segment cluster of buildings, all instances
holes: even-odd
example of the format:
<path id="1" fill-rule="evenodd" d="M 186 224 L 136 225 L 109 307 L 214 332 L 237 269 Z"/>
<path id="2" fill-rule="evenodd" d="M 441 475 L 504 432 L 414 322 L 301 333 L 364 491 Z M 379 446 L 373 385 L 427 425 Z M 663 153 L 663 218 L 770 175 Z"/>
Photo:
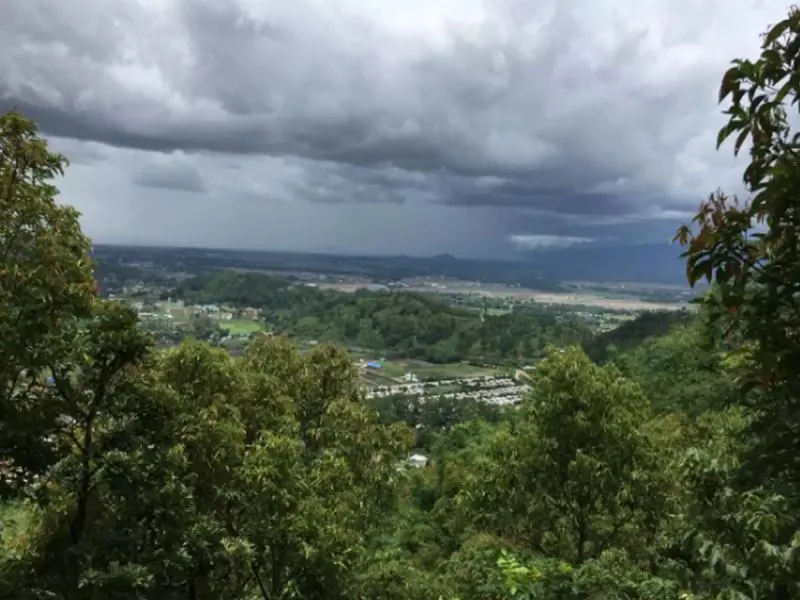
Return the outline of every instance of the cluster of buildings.
<path id="1" fill-rule="evenodd" d="M 357 363 L 360 368 L 365 369 L 375 370 L 379 370 L 383 368 L 385 362 L 385 358 L 381 358 L 377 360 L 361 360 Z"/>
<path id="2" fill-rule="evenodd" d="M 443 380 L 421 383 L 406 383 L 390 386 L 385 386 L 372 389 L 367 393 L 368 397 L 376 397 L 397 395 L 416 396 L 423 401 L 427 398 L 435 397 L 440 398 L 463 399 L 469 398 L 496 405 L 506 406 L 519 404 L 523 395 L 529 390 L 529 386 L 525 383 L 526 378 L 485 376 L 471 378 Z M 430 459 L 422 454 L 416 453 L 409 456 L 405 462 L 405 467 L 416 468 L 426 468 L 430 463 Z M 455 391 L 451 391 L 454 387 L 459 388 Z"/>
<path id="3" fill-rule="evenodd" d="M 221 322 L 226 322 L 238 319 L 258 320 L 261 316 L 261 310 L 254 308 L 235 308 L 217 304 L 187 305 L 181 300 L 168 299 L 163 301 L 147 302 L 140 300 L 129 300 L 128 305 L 143 319 L 181 320 L 191 315 L 203 314 Z"/>
<path id="4" fill-rule="evenodd" d="M 497 376 L 484 376 L 471 378 L 440 380 L 421 383 L 417 382 L 399 383 L 395 385 L 375 387 L 367 391 L 367 398 L 399 396 L 415 396 L 423 400 L 432 397 L 460 400 L 473 399 L 479 401 L 502 406 L 518 404 L 529 388 L 524 379 L 520 380 L 511 377 Z"/>

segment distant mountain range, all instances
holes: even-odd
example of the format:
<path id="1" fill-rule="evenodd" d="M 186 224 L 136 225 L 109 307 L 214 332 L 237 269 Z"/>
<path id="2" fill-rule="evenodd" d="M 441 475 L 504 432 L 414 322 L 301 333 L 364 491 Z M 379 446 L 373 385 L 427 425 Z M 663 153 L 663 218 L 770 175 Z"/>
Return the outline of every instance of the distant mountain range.
<path id="1" fill-rule="evenodd" d="M 559 282 L 570 281 L 618 282 L 686 285 L 685 269 L 680 247 L 673 244 L 628 244 L 630 245 L 584 244 L 563 248 L 541 248 L 520 253 L 515 260 L 482 260 L 456 257 L 446 254 L 428 257 L 394 256 L 348 256 L 325 254 L 191 248 L 94 245 L 95 258 L 108 263 L 151 263 L 179 271 L 202 272 L 209 269 L 230 268 L 265 269 L 359 275 L 381 280 L 396 280 L 410 277 L 433 276 L 520 285 L 540 289 L 560 290 Z"/>
<path id="2" fill-rule="evenodd" d="M 680 246 L 667 243 L 643 243 L 634 245 L 582 244 L 563 248 L 542 248 L 526 251 L 520 258 L 535 265 L 545 273 L 548 278 L 563 281 L 577 280 L 596 281 L 622 281 L 648 283 L 686 284 L 684 260 L 680 256 L 682 250 Z"/>

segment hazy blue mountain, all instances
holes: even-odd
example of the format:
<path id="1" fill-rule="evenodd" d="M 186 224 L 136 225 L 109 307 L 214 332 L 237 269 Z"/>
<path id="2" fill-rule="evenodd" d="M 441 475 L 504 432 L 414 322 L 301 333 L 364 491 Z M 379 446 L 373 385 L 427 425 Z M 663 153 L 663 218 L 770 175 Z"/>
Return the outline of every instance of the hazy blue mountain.
<path id="1" fill-rule="evenodd" d="M 357 275 L 388 281 L 421 276 L 446 277 L 525 286 L 545 290 L 557 290 L 561 281 L 580 280 L 601 282 L 619 281 L 649 283 L 686 284 L 683 266 L 679 247 L 666 244 L 612 245 L 584 245 L 565 248 L 538 249 L 519 254 L 515 260 L 484 260 L 459 258 L 446 254 L 429 257 L 338 255 L 306 253 L 232 250 L 200 248 L 110 246 L 97 244 L 93 256 L 103 264 L 146 264 L 157 265 L 171 272 L 201 273 L 220 268 L 264 269 L 291 273 L 310 272 Z"/>

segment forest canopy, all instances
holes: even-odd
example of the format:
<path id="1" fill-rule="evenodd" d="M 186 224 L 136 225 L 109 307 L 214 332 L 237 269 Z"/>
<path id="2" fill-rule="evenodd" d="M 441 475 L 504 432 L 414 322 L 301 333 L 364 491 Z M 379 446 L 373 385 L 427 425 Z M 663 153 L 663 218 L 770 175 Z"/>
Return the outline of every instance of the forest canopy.
<path id="1" fill-rule="evenodd" d="M 218 271 L 186 280 L 176 288 L 176 297 L 197 304 L 222 303 L 262 309 L 266 323 L 273 331 L 302 339 L 329 342 L 378 351 L 391 355 L 440 363 L 471 360 L 480 363 L 503 364 L 525 364 L 543 355 L 548 344 L 561 346 L 584 343 L 592 337 L 589 328 L 574 317 L 543 308 L 525 307 L 500 315 L 484 315 L 449 305 L 435 298 L 417 293 L 364 291 L 349 293 L 321 289 L 261 274 Z"/>

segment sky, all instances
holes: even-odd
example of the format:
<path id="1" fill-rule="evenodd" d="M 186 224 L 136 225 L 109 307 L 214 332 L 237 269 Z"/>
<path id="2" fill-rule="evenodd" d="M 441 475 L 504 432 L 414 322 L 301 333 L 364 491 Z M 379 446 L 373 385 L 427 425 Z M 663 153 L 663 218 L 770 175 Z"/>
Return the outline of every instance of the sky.
<path id="1" fill-rule="evenodd" d="M 84 230 L 98 242 L 353 253 L 511 257 L 529 248 L 596 241 L 617 243 L 666 242 L 713 190 L 740 191 L 742 164 L 727 148 L 715 151 L 715 134 L 724 121 L 716 99 L 720 78 L 732 59 L 757 55 L 760 33 L 787 13 L 787 0 L 537 0 L 5 0 L 0 25 L 0 111 L 14 107 L 36 120 L 53 147 L 72 163 L 59 185 L 62 200 L 80 209 Z"/>

